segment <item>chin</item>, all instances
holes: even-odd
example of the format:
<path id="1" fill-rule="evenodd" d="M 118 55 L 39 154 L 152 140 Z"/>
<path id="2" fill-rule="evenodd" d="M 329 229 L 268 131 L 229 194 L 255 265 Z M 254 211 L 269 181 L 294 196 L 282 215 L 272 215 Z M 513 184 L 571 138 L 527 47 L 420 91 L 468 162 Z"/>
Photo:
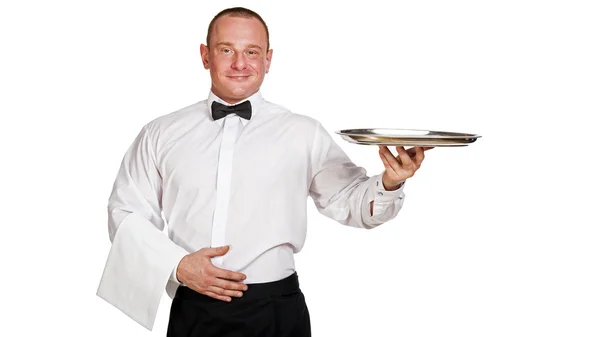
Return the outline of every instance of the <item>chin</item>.
<path id="1" fill-rule="evenodd" d="M 254 89 L 252 88 L 233 88 L 233 89 L 229 91 L 231 92 L 232 96 L 240 98 L 245 98 L 253 94 L 254 93 Z"/>

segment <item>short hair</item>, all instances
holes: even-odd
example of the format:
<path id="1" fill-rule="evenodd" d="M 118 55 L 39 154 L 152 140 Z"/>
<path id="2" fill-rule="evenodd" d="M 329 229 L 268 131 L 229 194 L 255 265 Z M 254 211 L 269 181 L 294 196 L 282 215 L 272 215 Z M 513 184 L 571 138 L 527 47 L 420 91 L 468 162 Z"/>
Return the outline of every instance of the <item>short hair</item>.
<path id="1" fill-rule="evenodd" d="M 247 19 L 255 18 L 259 20 L 263 25 L 266 31 L 267 39 L 267 49 L 268 51 L 270 46 L 269 39 L 269 31 L 267 26 L 265 22 L 260 15 L 253 11 L 249 9 L 241 7 L 234 7 L 225 9 L 218 13 L 211 21 L 209 25 L 206 39 L 208 48 L 210 45 L 210 40 L 213 29 L 214 29 L 215 21 L 219 18 L 227 15 L 232 17 L 249 18 Z"/>

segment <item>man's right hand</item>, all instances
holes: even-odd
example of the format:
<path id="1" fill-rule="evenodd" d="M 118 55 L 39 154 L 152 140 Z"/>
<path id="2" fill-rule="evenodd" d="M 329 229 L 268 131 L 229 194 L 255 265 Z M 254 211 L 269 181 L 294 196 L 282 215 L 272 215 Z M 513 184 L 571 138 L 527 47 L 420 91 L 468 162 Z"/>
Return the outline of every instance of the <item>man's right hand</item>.
<path id="1" fill-rule="evenodd" d="M 209 296 L 216 299 L 229 302 L 232 297 L 240 297 L 244 294 L 241 292 L 247 290 L 247 285 L 238 281 L 246 280 L 246 275 L 241 273 L 231 271 L 219 268 L 213 265 L 211 261 L 212 257 L 224 255 L 229 250 L 229 246 L 224 246 L 215 248 L 204 248 L 198 251 L 183 257 L 177 268 L 176 275 L 179 281 L 196 292 Z"/>

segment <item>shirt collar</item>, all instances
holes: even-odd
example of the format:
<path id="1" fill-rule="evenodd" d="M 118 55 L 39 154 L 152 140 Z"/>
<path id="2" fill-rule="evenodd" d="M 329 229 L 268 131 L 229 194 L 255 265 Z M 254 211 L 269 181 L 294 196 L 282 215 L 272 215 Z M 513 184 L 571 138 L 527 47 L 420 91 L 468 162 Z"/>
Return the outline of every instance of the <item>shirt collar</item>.
<path id="1" fill-rule="evenodd" d="M 251 102 L 252 108 L 252 115 L 251 119 L 254 118 L 255 114 L 258 113 L 263 102 L 262 94 L 258 91 L 246 99 L 240 101 L 232 104 L 226 102 L 216 95 L 211 90 L 208 97 L 207 103 L 209 116 L 211 116 L 211 110 L 212 102 L 216 101 L 220 103 L 228 106 L 237 104 L 243 102 L 247 100 Z M 244 126 L 250 121 L 240 117 L 236 116 L 241 122 Z M 221 126 L 222 126 L 225 118 L 230 117 L 228 116 L 215 121 Z"/>

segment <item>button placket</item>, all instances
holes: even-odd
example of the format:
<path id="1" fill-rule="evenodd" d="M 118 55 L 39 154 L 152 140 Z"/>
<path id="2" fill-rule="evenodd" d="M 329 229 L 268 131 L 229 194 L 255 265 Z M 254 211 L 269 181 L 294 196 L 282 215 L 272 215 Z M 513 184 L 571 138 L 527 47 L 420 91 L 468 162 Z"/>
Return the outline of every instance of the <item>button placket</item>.
<path id="1" fill-rule="evenodd" d="M 231 180 L 234 151 L 235 144 L 238 132 L 239 122 L 239 117 L 234 116 L 224 118 L 223 135 L 219 152 L 217 173 L 216 200 L 216 204 L 213 217 L 213 221 L 211 237 L 211 247 L 219 247 L 226 245 L 225 238 L 227 216 L 229 205 L 231 186 Z M 212 258 L 212 263 L 217 266 L 223 265 L 223 256 L 217 256 Z"/>

